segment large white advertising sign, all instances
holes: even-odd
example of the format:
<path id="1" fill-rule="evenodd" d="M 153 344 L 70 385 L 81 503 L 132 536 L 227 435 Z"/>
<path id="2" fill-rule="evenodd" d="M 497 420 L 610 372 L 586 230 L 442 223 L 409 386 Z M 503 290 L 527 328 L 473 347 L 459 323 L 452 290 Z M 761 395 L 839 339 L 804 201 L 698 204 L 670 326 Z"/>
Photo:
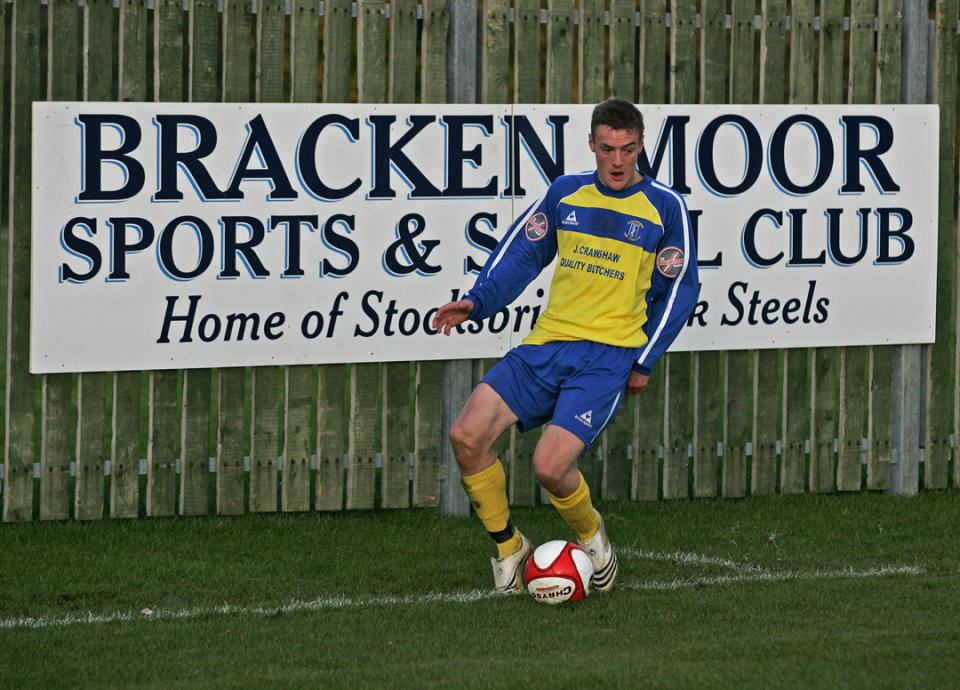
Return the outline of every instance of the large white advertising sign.
<path id="1" fill-rule="evenodd" d="M 341 105 L 92 103 L 39 102 L 34 105 L 31 372 L 46 372 L 494 357 L 521 341 L 548 299 L 550 266 L 516 302 L 481 324 L 469 323 L 449 338 L 433 334 L 430 324 L 435 308 L 465 292 L 514 217 L 535 201 L 556 175 L 595 168 L 587 142 L 592 107 L 567 105 Z M 699 350 L 931 342 L 934 336 L 939 112 L 935 106 L 643 106 L 647 171 L 685 195 L 696 232 L 702 289 L 697 308 L 672 350 Z"/>

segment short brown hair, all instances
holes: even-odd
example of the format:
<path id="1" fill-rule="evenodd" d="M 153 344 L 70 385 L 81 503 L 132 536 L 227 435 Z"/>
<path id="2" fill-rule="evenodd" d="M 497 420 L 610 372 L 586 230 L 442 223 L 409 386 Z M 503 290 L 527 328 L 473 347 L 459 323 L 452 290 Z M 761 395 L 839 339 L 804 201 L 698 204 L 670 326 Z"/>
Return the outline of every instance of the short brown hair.
<path id="1" fill-rule="evenodd" d="M 591 120 L 591 135 L 595 134 L 597 127 L 604 125 L 616 130 L 637 131 L 641 139 L 644 133 L 643 116 L 633 103 L 621 98 L 611 98 L 595 106 Z"/>

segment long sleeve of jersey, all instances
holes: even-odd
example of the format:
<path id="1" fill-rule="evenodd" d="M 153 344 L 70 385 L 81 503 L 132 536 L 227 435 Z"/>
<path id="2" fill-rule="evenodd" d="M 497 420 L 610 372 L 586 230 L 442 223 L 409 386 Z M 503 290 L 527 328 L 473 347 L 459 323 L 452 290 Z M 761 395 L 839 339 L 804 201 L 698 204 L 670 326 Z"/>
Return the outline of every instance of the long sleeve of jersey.
<path id="1" fill-rule="evenodd" d="M 652 187 L 663 192 L 667 199 L 672 199 L 674 203 L 664 204 L 661 211 L 664 233 L 657 246 L 656 265 L 652 273 L 651 286 L 647 294 L 647 320 L 643 327 L 648 339 L 633 368 L 643 374 L 649 374 L 683 328 L 696 306 L 700 288 L 697 259 L 690 217 L 683 196 L 661 183 L 653 181 Z"/>
<path id="2" fill-rule="evenodd" d="M 493 315 L 503 307 L 511 304 L 553 259 L 557 251 L 556 233 L 551 231 L 555 225 L 548 217 L 550 190 L 546 194 L 529 207 L 514 222 L 488 259 L 472 287 L 464 297 L 474 302 L 475 306 L 470 316 L 471 320 L 480 321 Z"/>

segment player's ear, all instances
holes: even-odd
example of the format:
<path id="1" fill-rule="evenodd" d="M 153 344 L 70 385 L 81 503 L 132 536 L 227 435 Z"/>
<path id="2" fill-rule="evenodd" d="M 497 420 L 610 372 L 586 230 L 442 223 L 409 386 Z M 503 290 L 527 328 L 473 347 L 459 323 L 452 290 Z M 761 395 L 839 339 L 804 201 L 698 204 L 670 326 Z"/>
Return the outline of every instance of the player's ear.
<path id="1" fill-rule="evenodd" d="M 595 152 L 595 147 L 593 139 L 592 132 L 588 134 L 588 144 L 591 151 L 591 152 Z"/>

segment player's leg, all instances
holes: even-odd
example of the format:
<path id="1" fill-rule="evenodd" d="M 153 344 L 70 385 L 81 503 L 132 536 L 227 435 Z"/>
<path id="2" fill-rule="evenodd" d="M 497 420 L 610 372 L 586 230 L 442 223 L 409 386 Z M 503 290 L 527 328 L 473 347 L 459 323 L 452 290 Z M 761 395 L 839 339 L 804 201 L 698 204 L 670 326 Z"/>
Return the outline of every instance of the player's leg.
<path id="1" fill-rule="evenodd" d="M 557 510 L 577 534 L 577 541 L 590 555 L 595 571 L 592 583 L 594 589 L 608 591 L 614 587 L 618 568 L 617 557 L 607 537 L 602 518 L 593 506 L 588 485 L 583 476 L 576 468 L 576 459 L 593 444 L 612 419 L 622 401 L 627 378 L 635 355 L 632 350 L 594 343 L 582 342 L 571 345 L 567 353 L 577 370 L 563 381 L 549 431 L 551 435 L 544 434 L 543 445 L 534 459 L 535 470 Z"/>
<path id="2" fill-rule="evenodd" d="M 552 425 L 544 433 L 534 455 L 534 469 L 538 478 L 558 512 L 577 535 L 577 542 L 589 555 L 594 567 L 594 573 L 591 584 L 594 589 L 608 592 L 614 588 L 618 570 L 618 559 L 608 539 L 602 518 L 592 503 L 589 487 L 581 472 L 576 468 L 576 460 L 586 448 L 584 441 L 570 431 L 558 425 Z"/>
<path id="3" fill-rule="evenodd" d="M 485 383 L 480 383 L 466 403 L 451 428 L 450 437 L 461 473 L 461 481 L 473 508 L 497 546 L 498 558 L 492 560 L 496 589 L 505 592 L 519 591 L 522 586 L 522 567 L 532 549 L 532 544 L 516 529 L 511 520 L 506 489 L 506 476 L 502 465 L 492 449 L 493 444 L 505 430 L 517 421 L 517 417 L 493 388 Z"/>
<path id="4" fill-rule="evenodd" d="M 581 541 L 595 536 L 599 526 L 599 515 L 593 507 L 587 482 L 576 466 L 576 461 L 587 447 L 584 441 L 566 428 L 556 425 L 552 425 L 545 430 L 534 452 L 533 463 L 536 476 L 560 514 L 577 534 Z"/>

